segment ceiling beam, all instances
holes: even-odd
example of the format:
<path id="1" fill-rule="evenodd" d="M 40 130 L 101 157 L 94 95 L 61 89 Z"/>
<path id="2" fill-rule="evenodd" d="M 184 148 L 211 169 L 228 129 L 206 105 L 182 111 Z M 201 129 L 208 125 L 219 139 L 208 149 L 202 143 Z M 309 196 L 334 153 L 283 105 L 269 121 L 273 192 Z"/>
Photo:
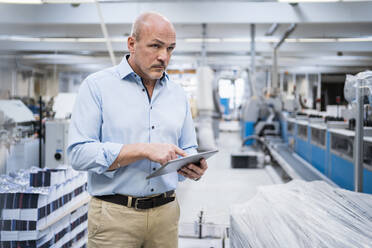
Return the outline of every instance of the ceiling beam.
<path id="1" fill-rule="evenodd" d="M 107 24 L 125 24 L 132 23 L 136 16 L 140 13 L 146 11 L 156 11 L 164 14 L 174 23 L 284 23 L 353 23 L 372 22 L 372 2 L 339 2 L 317 3 L 300 3 L 294 7 L 288 3 L 270 2 L 212 2 L 180 2 L 156 3 L 102 3 L 102 11 Z M 76 8 L 68 4 L 19 5 L 5 4 L 0 4 L 0 23 L 49 24 L 99 24 L 99 19 L 94 4 L 82 4 Z"/>
<path id="2" fill-rule="evenodd" d="M 104 43 L 86 43 L 64 42 L 29 42 L 7 41 L 0 41 L 0 51 L 38 51 L 43 52 L 55 51 L 59 52 L 88 51 L 106 51 L 106 47 Z M 339 51 L 346 52 L 348 51 L 353 52 L 361 52 L 372 51 L 372 42 L 326 42 L 304 43 L 289 43 L 285 42 L 280 49 L 279 55 L 282 52 L 301 52 L 310 51 L 314 53 L 321 51 L 322 52 L 335 52 Z M 249 47 L 247 42 L 219 42 L 217 43 L 208 43 L 207 50 L 209 52 L 219 51 L 232 52 L 242 52 L 249 53 Z M 190 43 L 183 41 L 177 40 L 177 47 L 175 51 L 176 53 L 181 52 L 201 52 L 201 43 Z M 256 43 L 256 52 L 272 52 L 272 47 L 270 43 L 258 43 Z M 126 42 L 120 42 L 118 43 L 113 43 L 113 50 L 116 52 L 122 52 L 127 50 Z"/>

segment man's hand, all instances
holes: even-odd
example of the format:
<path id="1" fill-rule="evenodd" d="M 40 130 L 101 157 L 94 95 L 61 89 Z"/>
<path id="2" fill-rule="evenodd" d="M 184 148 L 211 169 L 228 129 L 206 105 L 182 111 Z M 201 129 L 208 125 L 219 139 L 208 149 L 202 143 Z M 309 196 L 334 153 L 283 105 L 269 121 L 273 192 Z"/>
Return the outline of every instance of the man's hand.
<path id="1" fill-rule="evenodd" d="M 178 173 L 186 177 L 191 179 L 196 180 L 200 179 L 203 174 L 204 174 L 208 167 L 207 163 L 205 159 L 201 159 L 200 161 L 200 165 L 193 164 L 189 164 L 178 171 Z"/>
<path id="2" fill-rule="evenodd" d="M 162 165 L 166 164 L 166 163 L 171 160 L 176 159 L 178 158 L 177 154 L 183 157 L 187 156 L 187 153 L 183 150 L 176 146 L 172 144 L 165 144 L 157 143 L 159 144 L 154 143 L 152 144 L 148 144 L 146 148 L 146 156 L 149 160 L 160 163 Z"/>

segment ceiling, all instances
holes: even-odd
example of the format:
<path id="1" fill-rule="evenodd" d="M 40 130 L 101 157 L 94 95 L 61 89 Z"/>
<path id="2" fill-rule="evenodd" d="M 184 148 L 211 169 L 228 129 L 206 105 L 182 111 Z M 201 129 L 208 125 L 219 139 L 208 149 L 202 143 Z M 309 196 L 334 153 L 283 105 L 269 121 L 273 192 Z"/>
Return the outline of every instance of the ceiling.
<path id="1" fill-rule="evenodd" d="M 168 17 L 175 25 L 177 33 L 177 45 L 170 67 L 181 69 L 195 68 L 200 58 L 203 34 L 202 23 L 206 23 L 206 49 L 209 64 L 216 68 L 249 68 L 251 64 L 251 32 L 253 23 L 255 30 L 255 65 L 261 68 L 269 68 L 272 63 L 273 49 L 291 24 L 296 23 L 296 28 L 278 50 L 278 63 L 281 70 L 301 72 L 351 72 L 372 68 L 372 6 L 372 2 L 339 2 L 317 3 L 300 3 L 296 5 L 276 2 L 223 1 L 101 1 L 99 6 L 110 37 L 117 63 L 126 51 L 126 38 L 130 33 L 131 23 L 140 12 L 147 11 L 157 11 Z M 111 65 L 96 4 L 88 3 L 73 7 L 69 4 L 19 5 L 11 4 L 0 4 L 0 58 L 14 64 L 35 67 L 42 69 L 53 69 L 55 64 L 62 70 L 94 70 Z M 272 36 L 264 35 L 274 23 L 280 24 Z"/>

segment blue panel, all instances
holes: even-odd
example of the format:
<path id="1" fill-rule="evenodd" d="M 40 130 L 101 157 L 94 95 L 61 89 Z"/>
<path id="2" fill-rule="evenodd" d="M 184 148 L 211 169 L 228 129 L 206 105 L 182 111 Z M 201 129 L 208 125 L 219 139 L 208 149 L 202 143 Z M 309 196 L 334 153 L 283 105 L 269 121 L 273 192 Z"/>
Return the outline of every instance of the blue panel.
<path id="1" fill-rule="evenodd" d="M 327 129 L 326 134 L 326 158 L 325 165 L 326 163 L 325 170 L 326 173 L 324 174 L 329 178 L 330 178 L 331 164 L 330 160 L 331 162 L 330 155 L 331 157 L 330 148 L 330 133 Z"/>
<path id="2" fill-rule="evenodd" d="M 229 100 L 231 99 L 227 98 L 220 98 L 220 102 L 222 106 L 223 104 L 224 110 L 224 114 L 227 115 L 229 114 Z"/>
<path id="3" fill-rule="evenodd" d="M 254 134 L 254 126 L 255 122 L 245 122 L 244 129 L 244 138 L 250 136 Z M 253 140 L 250 140 L 246 142 L 245 145 L 251 145 L 253 144 Z"/>
<path id="4" fill-rule="evenodd" d="M 310 151 L 308 142 L 303 140 L 299 138 L 296 138 L 296 145 L 295 150 L 298 154 L 299 155 L 304 159 L 309 162 L 310 162 L 309 157 L 309 151 Z"/>
<path id="5" fill-rule="evenodd" d="M 287 126 L 288 125 L 286 120 L 282 120 L 280 121 L 281 129 L 281 136 L 285 143 L 288 143 L 288 139 Z"/>
<path id="6" fill-rule="evenodd" d="M 366 169 L 364 169 L 363 172 L 363 192 L 366 193 L 372 194 L 372 172 Z"/>
<path id="7" fill-rule="evenodd" d="M 319 171 L 323 174 L 325 174 L 326 170 L 325 168 L 326 160 L 326 154 L 324 149 L 312 144 L 311 145 L 311 164 Z"/>
<path id="8" fill-rule="evenodd" d="M 330 179 L 338 185 L 343 188 L 350 190 L 354 190 L 354 164 L 334 154 L 331 154 L 331 162 Z"/>

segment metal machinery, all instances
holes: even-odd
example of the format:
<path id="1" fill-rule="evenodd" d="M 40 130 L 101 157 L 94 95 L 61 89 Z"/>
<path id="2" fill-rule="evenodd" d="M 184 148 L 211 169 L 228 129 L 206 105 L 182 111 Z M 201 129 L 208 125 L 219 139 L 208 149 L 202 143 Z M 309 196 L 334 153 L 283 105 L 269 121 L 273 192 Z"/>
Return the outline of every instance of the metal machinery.
<path id="1" fill-rule="evenodd" d="M 345 85 L 345 96 L 352 105 L 352 109 L 348 111 L 352 118 L 360 117 L 359 111 L 362 112 L 362 121 L 358 122 L 363 125 L 358 130 L 358 125 L 353 129 L 349 117 L 349 123 L 345 121 L 331 121 L 320 118 L 311 118 L 306 115 L 297 115 L 294 119 L 290 113 L 282 113 L 281 126 L 283 143 L 268 140 L 270 151 L 275 160 L 279 162 L 290 177 L 294 178 L 298 177 L 313 180 L 317 177 L 320 179 L 334 183 L 343 188 L 368 193 L 372 193 L 372 127 L 363 126 L 364 118 L 367 117 L 364 113 L 365 106 L 372 103 L 371 91 L 372 87 L 372 72 L 359 74 Z M 361 153 L 360 157 L 362 161 L 360 171 L 358 168 L 358 153 Z M 295 140 L 293 151 L 289 148 L 291 145 L 291 139 Z M 363 81 L 363 85 L 358 84 L 354 81 L 360 80 L 361 77 Z M 357 137 L 362 133 L 361 140 Z M 358 99 L 363 100 L 357 103 Z M 309 176 L 309 173 L 315 175 Z"/>
<path id="2" fill-rule="evenodd" d="M 39 166 L 39 140 L 34 137 L 35 129 L 35 119 L 31 111 L 19 100 L 0 100 L 0 173 L 7 173 L 21 169 L 28 168 L 31 166 Z"/>
<path id="3" fill-rule="evenodd" d="M 279 113 L 281 108 L 281 104 L 278 98 L 262 98 L 252 97 L 245 102 L 242 108 L 241 121 L 241 133 L 243 140 L 252 135 L 262 136 L 267 135 L 279 135 L 280 133 Z M 251 145 L 253 141 L 248 139 L 245 143 L 247 145 Z"/>
<path id="4" fill-rule="evenodd" d="M 309 162 L 318 170 L 323 174 L 325 174 L 328 169 L 326 165 L 326 150 L 327 152 L 326 146 L 327 148 L 326 139 L 326 124 L 311 123 L 309 127 L 310 129 L 310 160 Z"/>
<path id="5" fill-rule="evenodd" d="M 342 129 L 329 129 L 330 150 L 328 163 L 329 169 L 328 177 L 343 188 L 353 190 L 355 185 L 354 177 L 355 173 L 355 165 L 354 161 L 355 157 L 354 147 L 355 143 L 355 131 Z M 372 129 L 366 128 L 364 131 L 365 135 L 363 143 L 364 147 L 363 168 L 363 186 L 362 191 L 366 193 L 372 193 L 372 177 L 371 154 L 368 154 L 371 148 L 372 134 Z"/>
<path id="6" fill-rule="evenodd" d="M 66 150 L 68 143 L 68 138 L 69 120 L 54 120 L 52 121 L 47 121 L 45 124 L 45 167 L 51 168 L 55 168 L 59 165 L 64 164 L 68 164 Z"/>
<path id="7" fill-rule="evenodd" d="M 301 120 L 296 120 L 296 125 L 295 144 L 295 152 L 299 154 L 302 158 L 309 162 L 311 154 L 310 153 L 310 147 L 308 127 L 308 121 L 299 119 Z"/>

